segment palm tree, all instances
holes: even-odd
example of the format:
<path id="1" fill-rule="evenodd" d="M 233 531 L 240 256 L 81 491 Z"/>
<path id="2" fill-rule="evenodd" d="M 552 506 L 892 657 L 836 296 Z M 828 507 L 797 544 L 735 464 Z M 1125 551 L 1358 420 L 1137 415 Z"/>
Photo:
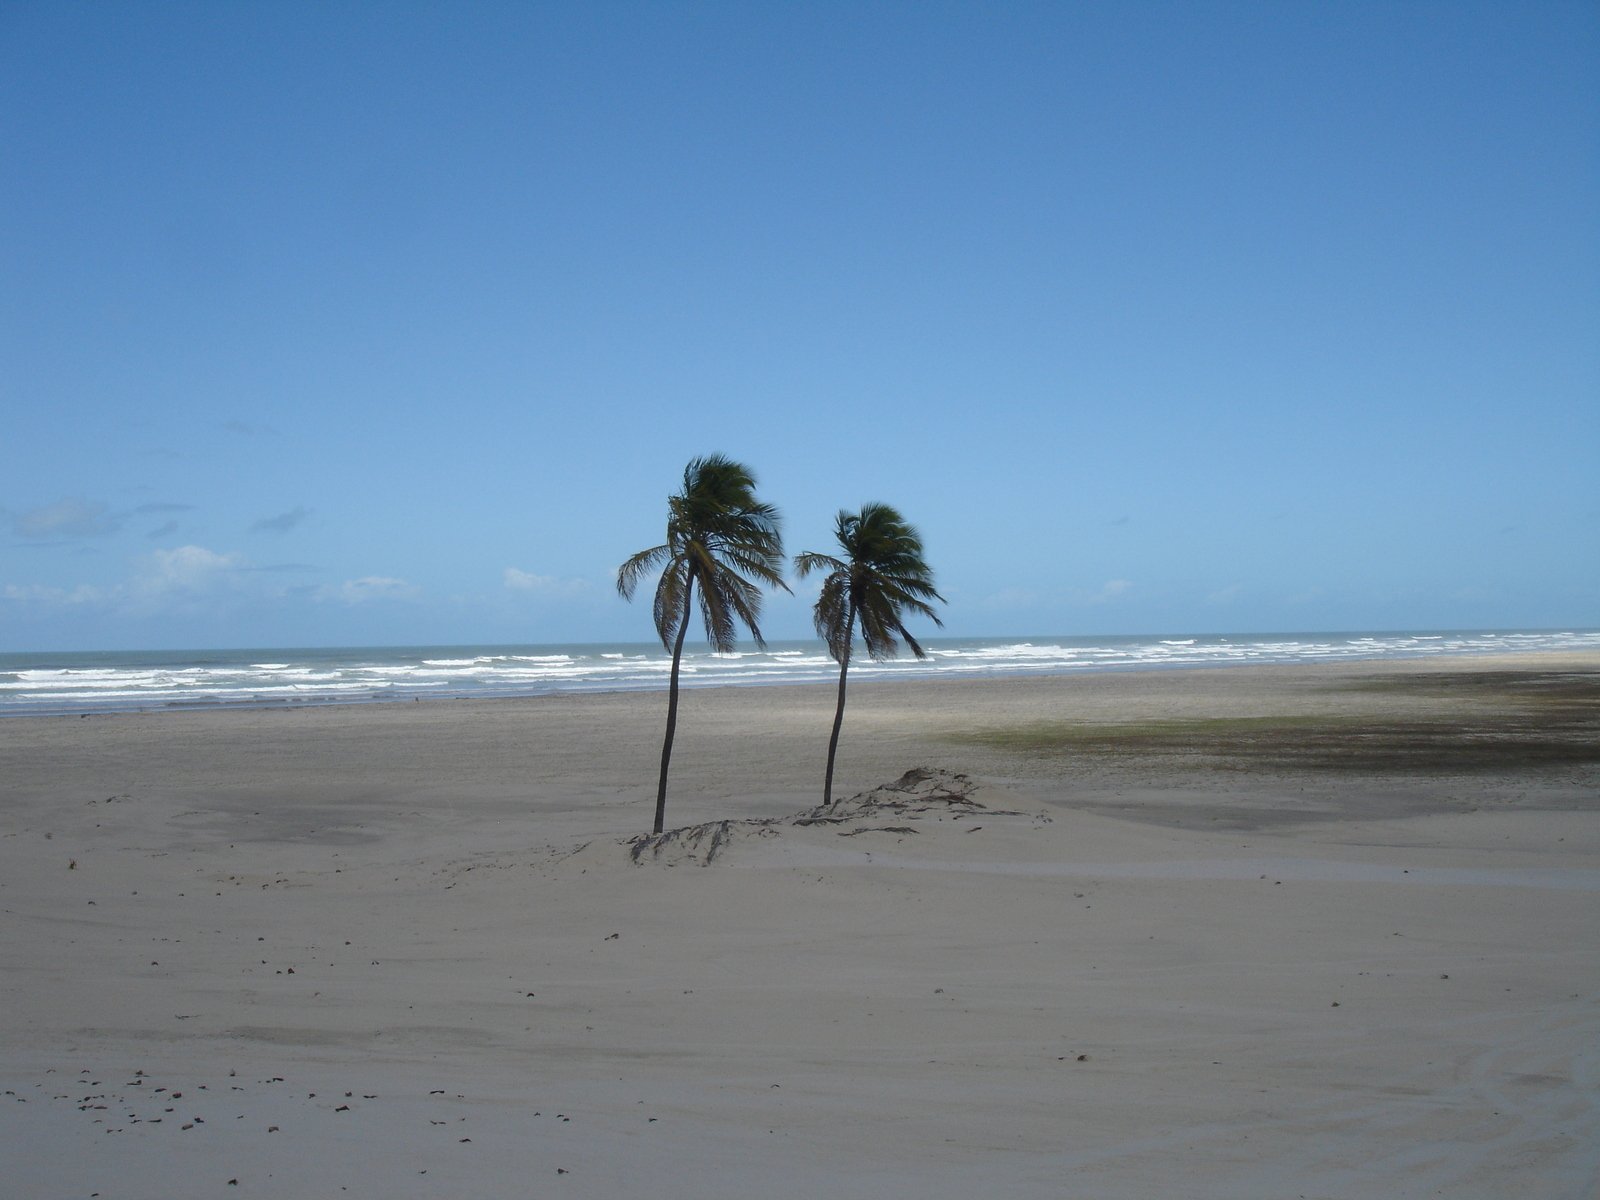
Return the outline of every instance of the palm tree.
<path id="1" fill-rule="evenodd" d="M 928 601 L 945 601 L 933 586 L 933 572 L 924 560 L 921 536 L 892 506 L 879 503 L 864 504 L 859 513 L 838 512 L 835 533 L 844 558 L 808 552 L 795 557 L 796 572 L 802 579 L 813 571 L 827 571 L 814 611 L 814 625 L 840 667 L 837 708 L 829 744 L 823 803 L 830 806 L 836 751 L 845 708 L 847 675 L 858 621 L 867 652 L 875 661 L 891 658 L 898 654 L 900 637 L 919 660 L 927 655 L 902 622 L 906 613 L 922 615 L 943 626 Z"/>
<path id="2" fill-rule="evenodd" d="M 696 586 L 708 641 L 717 652 L 729 652 L 735 644 L 738 622 L 747 626 L 758 648 L 765 646 L 758 625 L 762 601 L 760 583 L 789 590 L 781 575 L 783 555 L 778 510 L 755 499 L 755 477 L 748 467 L 718 454 L 692 460 L 685 468 L 682 491 L 668 498 L 667 542 L 632 555 L 617 571 L 617 588 L 630 601 L 641 577 L 657 565 L 664 565 L 654 598 L 654 622 L 664 647 L 672 651 L 667 723 L 662 753 L 653 833 L 663 833 L 667 778 L 677 718 L 680 664 Z"/>

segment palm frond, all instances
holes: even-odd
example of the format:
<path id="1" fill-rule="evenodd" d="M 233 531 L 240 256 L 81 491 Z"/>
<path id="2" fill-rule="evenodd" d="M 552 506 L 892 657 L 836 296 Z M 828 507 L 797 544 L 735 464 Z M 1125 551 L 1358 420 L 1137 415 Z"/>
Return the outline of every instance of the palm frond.
<path id="1" fill-rule="evenodd" d="M 762 592 L 754 583 L 731 571 L 724 569 L 717 574 L 717 596 L 727 615 L 730 631 L 735 618 L 749 629 L 753 640 L 758 648 L 764 648 L 765 644 L 759 626 L 762 603 Z M 725 649 L 732 649 L 731 641 Z"/>
<path id="2" fill-rule="evenodd" d="M 854 614 L 851 607 L 848 572 L 842 569 L 831 572 L 825 577 L 813 612 L 814 628 L 827 646 L 830 654 L 837 661 L 843 663 L 848 660 L 853 634 Z"/>
<path id="3" fill-rule="evenodd" d="M 684 564 L 676 559 L 663 571 L 654 596 L 653 617 L 656 629 L 664 647 L 670 651 L 673 647 L 681 624 L 688 616 L 685 607 L 688 573 Z"/>
<path id="4" fill-rule="evenodd" d="M 862 639 L 870 657 L 880 660 L 894 657 L 898 651 L 897 635 L 902 627 L 895 606 L 881 591 L 866 591 L 859 599 L 858 616 Z"/>
<path id="5" fill-rule="evenodd" d="M 723 653 L 732 652 L 737 642 L 736 608 L 731 598 L 729 573 L 714 569 L 708 572 L 695 572 L 700 586 L 700 603 L 707 640 L 714 650 Z"/>
<path id="6" fill-rule="evenodd" d="M 847 565 L 841 560 L 835 557 L 814 552 L 805 552 L 795 556 L 793 563 L 798 578 L 804 578 L 814 572 L 847 571 Z"/>
<path id="7" fill-rule="evenodd" d="M 616 582 L 619 593 L 626 599 L 631 599 L 641 577 L 664 558 L 670 555 L 671 547 L 665 543 L 637 553 L 624 562 L 618 569 Z"/>

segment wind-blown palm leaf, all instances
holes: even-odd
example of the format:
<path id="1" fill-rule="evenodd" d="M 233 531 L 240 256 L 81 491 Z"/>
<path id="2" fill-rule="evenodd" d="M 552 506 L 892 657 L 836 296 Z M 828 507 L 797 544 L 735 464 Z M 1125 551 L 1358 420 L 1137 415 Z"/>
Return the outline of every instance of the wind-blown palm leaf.
<path id="1" fill-rule="evenodd" d="M 764 585 L 789 590 L 782 576 L 783 554 L 778 510 L 755 499 L 755 477 L 749 468 L 718 454 L 692 460 L 685 469 L 682 490 L 668 498 L 667 542 L 630 556 L 617 570 L 618 593 L 631 600 L 641 579 L 658 565 L 663 569 L 653 599 L 653 621 L 663 645 L 672 652 L 667 730 L 663 745 L 654 832 L 663 831 L 667 779 L 676 720 L 680 664 L 694 598 L 698 597 L 707 640 L 720 653 L 734 650 L 739 624 L 747 627 L 758 647 L 765 647 L 759 627 Z"/>
<path id="2" fill-rule="evenodd" d="M 617 586 L 620 594 L 626 599 L 631 599 L 641 577 L 670 553 L 670 546 L 663 544 L 637 553 L 624 562 L 618 570 Z"/>

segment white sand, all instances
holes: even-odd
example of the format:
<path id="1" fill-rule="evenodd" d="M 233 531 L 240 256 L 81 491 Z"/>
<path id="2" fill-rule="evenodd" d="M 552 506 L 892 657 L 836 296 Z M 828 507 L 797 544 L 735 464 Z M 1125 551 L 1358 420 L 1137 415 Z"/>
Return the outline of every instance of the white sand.
<path id="1" fill-rule="evenodd" d="M 1486 667 L 1472 664 L 1177 672 L 854 689 L 836 790 L 847 797 L 922 764 L 971 773 L 990 812 L 742 830 L 712 864 L 631 861 L 623 839 L 649 826 L 664 699 L 658 695 L 7 721 L 0 728 L 1 1192 L 19 1197 L 1075 1197 L 1584 1197 L 1600 1192 L 1600 816 L 1593 767 L 1423 776 L 1203 769 L 1170 760 L 1047 758 L 950 741 L 949 733 L 1048 717 L 1111 721 L 1178 715 L 1335 714 L 1376 702 L 1347 681 Z M 824 687 L 686 693 L 667 823 L 786 816 L 815 803 L 833 694 Z M 1380 703 L 1409 717 L 1444 703 L 1397 693 Z M 1533 663 L 1593 673 L 1594 657 Z"/>

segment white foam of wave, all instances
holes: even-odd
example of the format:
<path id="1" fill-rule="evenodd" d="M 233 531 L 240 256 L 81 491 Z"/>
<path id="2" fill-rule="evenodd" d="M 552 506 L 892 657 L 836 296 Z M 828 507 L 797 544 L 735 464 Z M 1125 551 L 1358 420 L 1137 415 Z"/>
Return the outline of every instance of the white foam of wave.
<path id="1" fill-rule="evenodd" d="M 1025 660 L 1029 659 L 1070 657 L 1078 652 L 1056 645 L 1036 646 L 1031 643 L 1014 643 L 987 647 L 955 648 L 936 647 L 931 650 L 932 657 L 941 658 L 985 660 Z"/>
<path id="2" fill-rule="evenodd" d="M 346 660 L 325 652 L 308 661 L 239 662 L 49 666 L 18 664 L 11 672 L 0 670 L 0 713 L 45 712 L 87 707 L 128 708 L 405 698 L 412 695 L 497 696 L 548 692 L 660 688 L 672 667 L 666 652 L 597 651 L 590 653 L 487 653 L 408 659 L 396 650 L 376 659 L 354 653 Z M 1272 635 L 1253 638 L 1122 638 L 1047 641 L 1005 640 L 934 644 L 925 662 L 906 656 L 882 663 L 858 656 L 851 672 L 877 679 L 1066 673 L 1109 669 L 1178 668 L 1249 663 L 1342 661 L 1514 650 L 1600 649 L 1600 631 L 1550 633 L 1504 632 L 1425 634 Z M 834 681 L 839 667 L 821 647 L 792 647 L 721 654 L 692 649 L 682 662 L 683 681 L 691 687 Z"/>

